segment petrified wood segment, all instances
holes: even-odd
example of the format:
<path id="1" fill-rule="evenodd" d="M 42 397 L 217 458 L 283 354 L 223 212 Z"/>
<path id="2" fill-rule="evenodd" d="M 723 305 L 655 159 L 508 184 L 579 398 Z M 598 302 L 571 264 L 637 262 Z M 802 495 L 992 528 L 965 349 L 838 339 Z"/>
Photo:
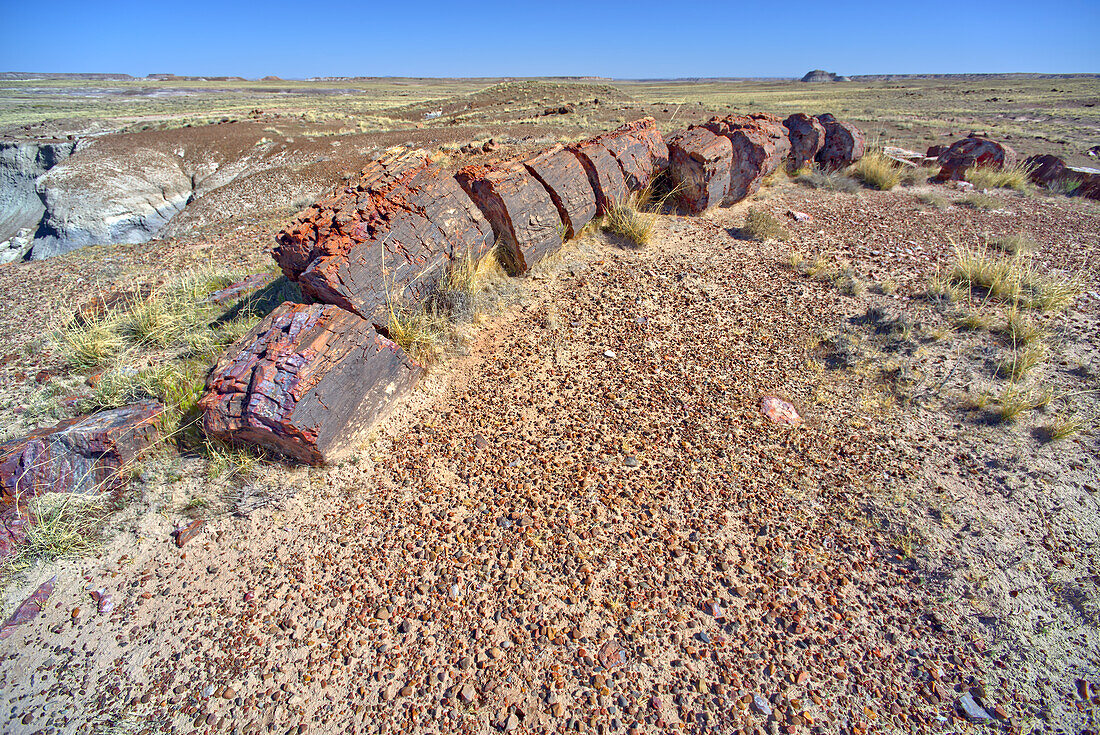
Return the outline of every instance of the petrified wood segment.
<path id="1" fill-rule="evenodd" d="M 728 137 L 716 135 L 705 128 L 693 127 L 686 131 L 671 136 L 668 141 L 669 157 L 669 172 L 681 204 L 691 211 L 697 213 L 722 202 L 729 184 L 732 161 L 732 145 Z"/>
<path id="2" fill-rule="evenodd" d="M 980 136 L 972 135 L 954 143 L 945 151 L 941 153 L 938 159 L 941 169 L 935 179 L 939 181 L 954 180 L 963 180 L 967 170 L 976 167 L 987 167 L 998 170 L 1014 166 L 1017 161 L 1017 155 L 1011 147 Z"/>
<path id="3" fill-rule="evenodd" d="M 638 191 L 645 188 L 659 172 L 668 166 L 669 150 L 653 118 L 647 117 L 624 125 L 613 131 L 597 138 L 617 160 L 622 170 L 627 187 L 632 191 Z"/>
<path id="4" fill-rule="evenodd" d="M 548 190 L 520 162 L 506 162 L 487 166 L 468 166 L 460 170 L 454 177 L 481 210 L 492 226 L 494 232 L 503 246 L 506 265 L 513 274 L 523 274 L 542 257 L 560 247 L 564 233 L 562 220 Z"/>
<path id="5" fill-rule="evenodd" d="M 48 492 L 94 494 L 116 488 L 121 481 L 120 471 L 139 456 L 158 436 L 157 420 L 164 413 L 161 405 L 154 401 L 144 401 L 130 406 L 98 412 L 92 415 L 63 422 L 51 428 L 37 430 L 25 437 L 0 445 L 0 506 L 6 506 Z"/>
<path id="6" fill-rule="evenodd" d="M 788 157 L 790 170 L 796 171 L 813 163 L 817 155 L 824 146 L 826 138 L 826 132 L 824 127 L 816 118 L 804 113 L 798 113 L 788 116 L 782 124 L 787 128 L 791 147 Z"/>
<path id="7" fill-rule="evenodd" d="M 824 145 L 817 155 L 816 160 L 826 168 L 831 169 L 843 168 L 853 163 L 863 157 L 866 147 L 864 134 L 860 129 L 849 123 L 839 121 L 832 115 L 827 113 L 817 116 L 817 120 L 824 126 L 826 136 Z"/>
<path id="8" fill-rule="evenodd" d="M 760 113 L 749 115 L 733 115 L 723 118 L 713 117 L 702 126 L 718 135 L 728 137 L 732 146 L 732 161 L 730 181 L 726 197 L 729 202 L 737 202 L 756 192 L 765 178 L 777 169 L 790 150 L 790 142 L 787 136 L 787 130 L 778 118 L 770 115 Z"/>
<path id="9" fill-rule="evenodd" d="M 362 173 L 356 185 L 337 189 L 331 197 L 314 205 L 278 235 L 274 256 L 288 278 L 298 281 L 304 294 L 316 301 L 335 304 L 369 319 L 388 300 L 421 300 L 435 287 L 447 264 L 454 258 L 479 257 L 493 246 L 492 229 L 450 174 L 427 162 L 422 152 L 396 151 L 370 164 Z"/>
<path id="10" fill-rule="evenodd" d="M 422 371 L 398 346 L 357 315 L 332 305 L 284 303 L 220 357 L 207 382 L 207 392 L 199 402 L 206 434 L 229 442 L 256 444 L 301 461 L 317 465 L 325 463 L 341 451 L 358 431 L 374 422 L 394 400 L 414 385 Z"/>
<path id="11" fill-rule="evenodd" d="M 616 159 L 606 147 L 595 138 L 572 146 L 568 149 L 577 156 L 585 171 L 596 196 L 598 216 L 603 216 L 612 207 L 625 203 L 630 194 L 621 167 Z"/>
<path id="12" fill-rule="evenodd" d="M 573 238 L 596 215 L 597 205 L 594 191 L 584 168 L 576 156 L 559 145 L 524 161 L 526 168 L 548 191 L 564 226 L 566 237 Z"/>

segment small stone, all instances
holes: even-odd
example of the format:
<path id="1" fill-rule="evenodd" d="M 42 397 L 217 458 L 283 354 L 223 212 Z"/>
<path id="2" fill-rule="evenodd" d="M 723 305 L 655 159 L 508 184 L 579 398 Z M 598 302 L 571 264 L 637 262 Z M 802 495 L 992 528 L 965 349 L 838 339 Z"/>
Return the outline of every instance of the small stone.
<path id="1" fill-rule="evenodd" d="M 967 719 L 972 722 L 979 722 L 992 719 L 990 715 L 981 707 L 977 703 L 968 691 L 960 697 L 958 701 L 959 708 Z"/>
<path id="2" fill-rule="evenodd" d="M 635 457 L 629 456 L 624 459 L 623 464 L 628 467 L 638 467 L 640 463 Z"/>
<path id="3" fill-rule="evenodd" d="M 772 708 L 766 699 L 757 694 L 752 694 L 752 709 L 764 717 L 769 717 L 772 713 Z"/>
<path id="4" fill-rule="evenodd" d="M 392 613 L 388 609 L 384 608 L 380 608 L 375 614 L 375 618 L 383 621 L 391 619 Z"/>
<path id="5" fill-rule="evenodd" d="M 614 359 L 616 357 L 616 353 L 611 350 L 607 350 L 602 354 L 606 357 L 610 359 Z"/>
<path id="6" fill-rule="evenodd" d="M 488 654 L 492 659 L 497 660 L 503 658 L 504 654 L 502 650 L 498 647 L 494 646 L 488 650 Z"/>
<path id="7" fill-rule="evenodd" d="M 458 665 L 460 669 L 465 670 L 469 669 L 472 664 L 472 660 L 470 656 L 464 656 L 458 661 Z"/>
<path id="8" fill-rule="evenodd" d="M 471 684 L 467 683 L 462 686 L 458 695 L 461 701 L 466 704 L 471 704 L 476 698 L 476 691 Z"/>

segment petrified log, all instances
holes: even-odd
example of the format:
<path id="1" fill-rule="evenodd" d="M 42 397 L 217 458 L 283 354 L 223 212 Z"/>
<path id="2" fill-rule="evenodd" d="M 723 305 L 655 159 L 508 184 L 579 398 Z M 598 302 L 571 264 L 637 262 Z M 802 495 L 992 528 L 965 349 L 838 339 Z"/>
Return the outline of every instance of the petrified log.
<path id="1" fill-rule="evenodd" d="M 24 437 L 0 445 L 0 506 L 7 506 L 47 492 L 94 494 L 118 488 L 122 482 L 121 470 L 134 461 L 158 436 L 157 420 L 164 410 L 157 401 L 145 401 L 125 407 L 101 411 L 92 415 L 65 421 L 53 427 L 36 430 Z"/>
<path id="2" fill-rule="evenodd" d="M 791 147 L 788 157 L 789 167 L 794 172 L 813 163 L 817 155 L 824 146 L 826 137 L 825 128 L 816 118 L 804 113 L 796 113 L 787 117 L 782 123 L 788 130 Z"/>
<path id="3" fill-rule="evenodd" d="M 503 249 L 505 264 L 509 271 L 516 275 L 524 273 L 541 258 L 561 246 L 565 232 L 561 218 L 549 192 L 522 163 L 513 161 L 485 166 L 468 166 L 460 170 L 454 177 L 487 218 Z"/>
<path id="4" fill-rule="evenodd" d="M 1068 170 L 1064 160 L 1057 156 L 1048 154 L 1044 155 L 1035 155 L 1026 159 L 1024 164 L 1028 171 L 1029 178 L 1033 183 L 1046 188 L 1050 188 L 1063 182 L 1067 176 Z"/>
<path id="5" fill-rule="evenodd" d="M 559 145 L 551 148 L 523 162 L 527 169 L 547 190 L 558 212 L 568 238 L 573 238 L 596 214 L 597 208 L 594 190 L 584 168 L 576 156 Z"/>
<path id="6" fill-rule="evenodd" d="M 817 116 L 817 120 L 823 125 L 826 135 L 824 145 L 817 155 L 816 160 L 824 167 L 828 169 L 837 169 L 847 167 L 864 156 L 866 148 L 865 136 L 859 128 L 849 123 L 839 121 L 832 115 L 827 113 Z"/>
<path id="7" fill-rule="evenodd" d="M 626 203 L 630 193 L 620 166 L 613 154 L 599 140 L 593 139 L 576 144 L 568 149 L 578 158 L 588 177 L 596 197 L 598 216 L 604 216 L 610 208 Z"/>
<path id="8" fill-rule="evenodd" d="M 421 151 L 398 151 L 387 154 L 364 169 L 356 185 L 338 188 L 331 197 L 313 205 L 277 236 L 273 256 L 289 279 L 298 281 L 304 294 L 317 301 L 334 304 L 369 319 L 385 303 L 403 299 L 422 300 L 436 285 L 450 261 L 467 257 L 478 258 L 493 246 L 492 229 L 450 174 L 428 162 Z"/>
<path id="9" fill-rule="evenodd" d="M 331 305 L 286 303 L 281 305 L 220 357 L 207 381 L 207 392 L 199 402 L 206 434 L 229 442 L 256 444 L 292 458 L 317 466 L 337 456 L 355 434 L 375 421 L 394 400 L 414 385 L 422 371 L 396 344 L 379 333 L 372 324 L 357 315 Z"/>
<path id="10" fill-rule="evenodd" d="M 657 174 L 668 166 L 669 154 L 668 148 L 653 118 L 648 117 L 626 124 L 608 133 L 598 136 L 597 140 L 605 146 L 617 160 L 622 170 L 625 182 L 630 191 L 639 191 L 645 188 Z"/>
<path id="11" fill-rule="evenodd" d="M 732 160 L 732 145 L 729 138 L 715 134 L 703 127 L 691 127 L 686 131 L 671 136 L 668 141 L 669 155 L 669 172 L 681 204 L 696 214 L 723 201 L 729 185 Z"/>
<path id="12" fill-rule="evenodd" d="M 776 170 L 789 152 L 791 144 L 787 136 L 787 130 L 779 119 L 771 115 L 759 113 L 750 115 L 731 115 L 724 118 L 713 117 L 702 126 L 716 134 L 728 137 L 732 145 L 732 160 L 730 181 L 726 195 L 727 202 L 737 202 L 758 191 L 764 178 Z"/>
<path id="13" fill-rule="evenodd" d="M 1010 147 L 987 138 L 973 135 L 957 141 L 937 158 L 942 170 L 936 176 L 936 181 L 964 180 L 967 170 L 980 166 L 995 169 L 1010 168 L 1016 164 L 1017 158 L 1015 151 Z"/>

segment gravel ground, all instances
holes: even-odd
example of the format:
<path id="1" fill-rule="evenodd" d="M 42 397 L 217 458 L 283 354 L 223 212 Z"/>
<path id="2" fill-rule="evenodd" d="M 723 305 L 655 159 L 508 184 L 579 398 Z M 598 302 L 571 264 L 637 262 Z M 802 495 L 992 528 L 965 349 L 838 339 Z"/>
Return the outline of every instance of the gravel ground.
<path id="1" fill-rule="evenodd" d="M 493 316 L 338 468 L 266 468 L 241 490 L 214 486 L 181 461 L 175 486 L 153 466 L 113 523 L 117 531 L 99 556 L 38 566 L 6 591 L 7 610 L 54 573 L 57 587 L 42 615 L 0 643 L 0 714 L 7 732 L 660 732 L 965 732 L 983 729 L 966 721 L 961 704 L 974 699 L 996 718 L 986 727 L 1013 732 L 1095 730 L 1100 661 L 1097 628 L 1097 440 L 1092 428 L 1054 445 L 1033 438 L 1043 412 L 1017 425 L 998 425 L 962 411 L 957 396 L 983 367 L 984 335 L 887 341 L 863 315 L 870 305 L 934 328 L 950 317 L 943 308 L 918 297 L 931 270 L 950 261 L 951 243 L 1024 229 L 1039 240 L 1044 264 L 1082 271 L 1086 292 L 1066 315 L 1049 318 L 1067 364 L 1052 360 L 1048 379 L 1062 390 L 1096 389 L 1099 205 L 1074 200 L 1004 196 L 1007 214 L 922 208 L 910 190 L 833 194 L 785 185 L 766 190 L 753 204 L 784 218 L 787 208 L 811 214 L 784 244 L 741 240 L 744 205 L 695 218 L 661 216 L 653 244 L 636 250 L 601 234 L 569 247 L 524 283 L 521 302 Z M 831 282 L 798 276 L 786 263 L 790 250 L 848 260 L 859 280 L 898 282 L 896 293 L 846 295 Z M 198 537 L 179 550 L 167 539 L 180 517 L 171 500 L 202 488 L 237 498 L 238 514 L 214 513 Z M 759 409 L 767 395 L 793 402 L 806 421 L 796 428 L 770 424 Z M 98 613 L 88 590 L 111 593 L 114 610 Z M 917 549 L 900 549 L 899 533 L 920 530 Z M 1095 416 L 1095 395 L 1078 395 L 1077 410 Z"/>

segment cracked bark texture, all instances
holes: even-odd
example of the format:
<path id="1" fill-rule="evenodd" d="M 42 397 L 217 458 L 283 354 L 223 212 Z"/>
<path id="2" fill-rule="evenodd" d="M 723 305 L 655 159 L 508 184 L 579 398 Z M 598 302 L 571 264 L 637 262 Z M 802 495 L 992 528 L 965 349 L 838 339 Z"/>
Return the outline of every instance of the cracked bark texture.
<path id="1" fill-rule="evenodd" d="M 677 197 L 681 205 L 693 213 L 699 213 L 722 202 L 728 189 L 732 159 L 732 146 L 728 138 L 713 133 L 705 128 L 691 127 L 687 131 L 675 134 L 668 139 L 670 177 L 677 191 Z"/>
<path id="2" fill-rule="evenodd" d="M 324 464 L 339 454 L 358 433 L 386 412 L 392 403 L 414 385 L 423 371 L 400 347 L 359 316 L 332 305 L 304 305 L 285 302 L 221 356 L 208 379 L 206 393 L 199 402 L 206 434 L 229 442 L 255 444 L 291 458 L 314 465 Z"/>
<path id="3" fill-rule="evenodd" d="M 778 168 L 787 155 L 791 146 L 786 129 L 778 118 L 772 115 L 758 113 L 750 115 L 731 115 L 724 118 L 713 117 L 702 126 L 718 135 L 723 135 L 730 140 L 732 148 L 732 160 L 730 180 L 726 200 L 732 203 L 742 200 L 758 191 L 764 179 Z"/>

